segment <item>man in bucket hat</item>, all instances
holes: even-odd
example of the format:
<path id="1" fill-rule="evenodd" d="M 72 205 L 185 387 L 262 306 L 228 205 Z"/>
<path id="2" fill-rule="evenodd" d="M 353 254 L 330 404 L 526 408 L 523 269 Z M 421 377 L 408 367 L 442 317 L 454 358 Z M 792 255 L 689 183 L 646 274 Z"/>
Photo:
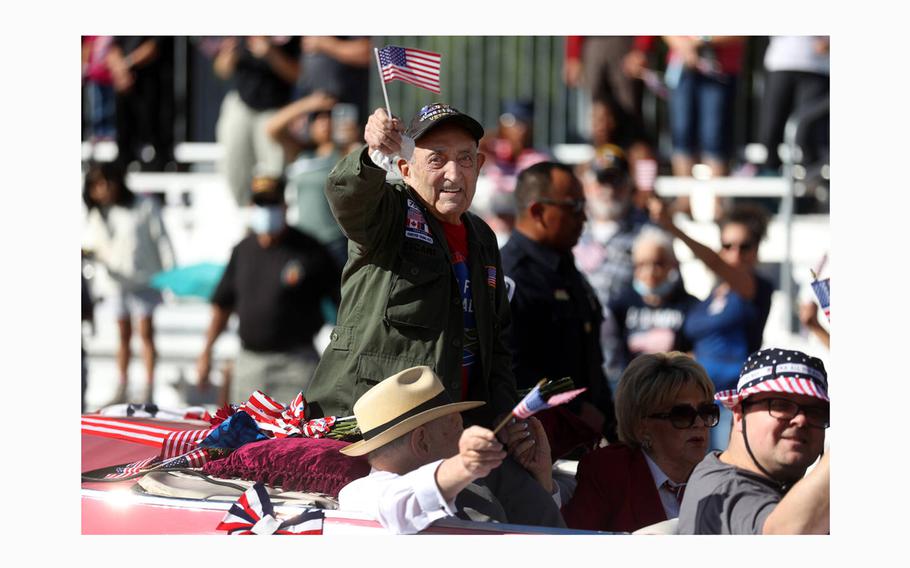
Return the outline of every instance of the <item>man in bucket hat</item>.
<path id="1" fill-rule="evenodd" d="M 827 375 L 822 361 L 799 351 L 770 348 L 753 353 L 743 365 L 736 389 L 718 392 L 714 398 L 733 411 L 732 437 L 724 452 L 711 452 L 694 469 L 688 481 L 679 516 L 678 532 L 682 534 L 823 534 L 829 531 L 829 454 L 823 452 L 825 430 L 829 425 L 829 400 L 827 392 Z M 821 457 L 809 475 L 805 475 L 807 468 Z"/>
<path id="2" fill-rule="evenodd" d="M 354 404 L 354 412 L 364 439 L 340 450 L 344 454 L 354 456 L 366 455 L 372 469 L 370 474 L 347 485 L 339 492 L 339 505 L 342 510 L 370 512 L 383 526 L 395 533 L 406 534 L 419 532 L 438 519 L 457 515 L 462 518 L 508 522 L 509 499 L 527 500 L 529 495 L 541 495 L 541 491 L 503 496 L 502 503 L 494 496 L 498 488 L 497 474 L 501 470 L 507 453 L 491 431 L 478 425 L 463 429 L 460 412 L 481 406 L 484 402 L 474 401 L 452 402 L 442 383 L 429 367 L 421 366 L 401 371 L 370 389 Z M 550 452 L 540 423 L 532 417 L 529 422 L 540 442 L 536 444 L 529 438 L 520 449 L 534 448 L 522 462 L 535 479 L 553 498 L 547 506 L 559 505 L 559 492 L 552 478 Z"/>

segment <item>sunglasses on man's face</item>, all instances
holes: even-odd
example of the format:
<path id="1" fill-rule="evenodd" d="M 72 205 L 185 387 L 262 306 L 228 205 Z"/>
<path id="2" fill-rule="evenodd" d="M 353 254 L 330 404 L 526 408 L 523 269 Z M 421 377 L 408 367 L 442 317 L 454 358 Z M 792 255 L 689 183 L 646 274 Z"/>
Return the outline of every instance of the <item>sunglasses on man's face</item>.
<path id="1" fill-rule="evenodd" d="M 674 405 L 668 412 L 651 414 L 649 418 L 669 420 L 673 427 L 679 429 L 684 429 L 692 427 L 694 425 L 696 417 L 700 417 L 703 424 L 707 427 L 713 427 L 717 425 L 719 421 L 720 410 L 718 406 L 711 402 L 700 404 L 697 408 L 687 404 Z"/>
<path id="2" fill-rule="evenodd" d="M 550 199 L 540 199 L 539 203 L 564 207 L 570 210 L 572 213 L 579 214 L 584 211 L 586 204 L 586 199 L 566 199 L 562 200 Z"/>
<path id="3" fill-rule="evenodd" d="M 746 241 L 746 242 L 739 243 L 725 242 L 720 245 L 725 250 L 737 249 L 741 252 L 748 252 L 754 248 L 754 243 Z"/>

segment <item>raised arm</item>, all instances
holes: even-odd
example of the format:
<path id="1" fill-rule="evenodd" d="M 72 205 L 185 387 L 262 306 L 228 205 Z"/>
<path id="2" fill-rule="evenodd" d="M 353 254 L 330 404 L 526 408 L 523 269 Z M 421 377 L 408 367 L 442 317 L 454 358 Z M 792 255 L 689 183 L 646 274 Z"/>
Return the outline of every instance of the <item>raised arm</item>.
<path id="1" fill-rule="evenodd" d="M 312 53 L 324 53 L 341 63 L 356 67 L 367 67 L 371 61 L 371 43 L 369 38 L 343 39 L 331 36 L 303 36 L 302 41 L 303 52 Z"/>
<path id="2" fill-rule="evenodd" d="M 765 520 L 762 530 L 763 534 L 827 534 L 830 530 L 830 452 L 826 452 L 813 470 L 805 477 L 794 485 Z"/>
<path id="3" fill-rule="evenodd" d="M 663 201 L 656 196 L 652 196 L 648 202 L 649 211 L 652 220 L 675 237 L 681 240 L 701 262 L 721 279 L 729 285 L 731 289 L 748 301 L 752 300 L 756 293 L 756 284 L 754 276 L 747 268 L 737 268 L 724 261 L 717 252 L 690 237 L 675 225 L 671 218 L 669 209 Z"/>
<path id="4" fill-rule="evenodd" d="M 340 161 L 328 176 L 325 193 L 334 216 L 347 237 L 363 247 L 368 247 L 374 238 L 384 238 L 389 236 L 371 233 L 371 228 L 382 226 L 382 220 L 400 210 L 398 198 L 391 195 L 390 186 L 385 185 L 386 171 L 375 165 L 369 155 L 374 150 L 387 157 L 400 152 L 402 127 L 397 119 L 389 119 L 384 109 L 378 109 L 369 118 L 364 134 L 367 146 L 351 153 Z"/>

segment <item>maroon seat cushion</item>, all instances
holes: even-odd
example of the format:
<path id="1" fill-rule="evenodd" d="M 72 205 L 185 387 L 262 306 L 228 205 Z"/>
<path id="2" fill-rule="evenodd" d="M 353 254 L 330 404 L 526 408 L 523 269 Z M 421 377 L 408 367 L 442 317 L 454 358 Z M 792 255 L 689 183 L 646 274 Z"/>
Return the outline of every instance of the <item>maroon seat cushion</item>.
<path id="1" fill-rule="evenodd" d="M 336 497 L 341 488 L 351 481 L 367 475 L 371 469 L 365 457 L 351 457 L 342 454 L 338 451 L 349 443 L 330 439 L 294 438 L 264 440 L 244 445 L 224 458 L 206 463 L 203 468 L 203 473 L 216 477 L 225 478 L 237 477 L 248 480 L 262 482 L 272 486 L 280 486 L 284 490 L 324 493 Z"/>

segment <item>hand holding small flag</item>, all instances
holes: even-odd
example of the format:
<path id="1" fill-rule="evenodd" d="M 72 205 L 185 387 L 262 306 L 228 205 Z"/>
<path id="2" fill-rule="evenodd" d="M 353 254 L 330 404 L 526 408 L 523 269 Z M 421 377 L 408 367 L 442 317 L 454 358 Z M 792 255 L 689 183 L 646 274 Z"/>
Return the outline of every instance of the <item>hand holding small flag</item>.
<path id="1" fill-rule="evenodd" d="M 565 378 L 555 381 L 549 381 L 545 378 L 540 381 L 516 406 L 509 415 L 494 429 L 494 434 L 499 432 L 512 418 L 526 419 L 538 412 L 556 406 L 567 403 L 586 390 L 587 388 L 564 390 L 566 386 L 572 385 L 571 379 Z"/>

